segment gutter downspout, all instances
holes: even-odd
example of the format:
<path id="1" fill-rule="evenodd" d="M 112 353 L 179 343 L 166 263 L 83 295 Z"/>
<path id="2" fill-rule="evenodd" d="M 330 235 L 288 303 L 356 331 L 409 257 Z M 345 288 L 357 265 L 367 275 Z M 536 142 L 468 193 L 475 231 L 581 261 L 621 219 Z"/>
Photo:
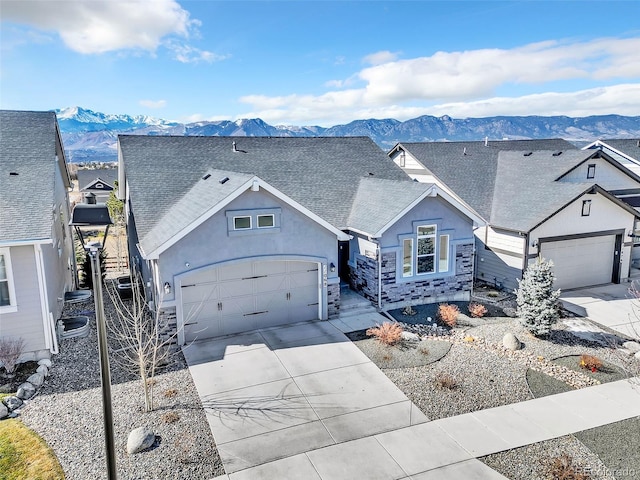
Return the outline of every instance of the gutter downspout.
<path id="1" fill-rule="evenodd" d="M 34 250 L 39 291 L 40 295 L 41 313 L 43 325 L 43 330 L 45 342 L 45 347 L 52 353 L 58 353 L 53 351 L 58 349 L 53 347 L 52 333 L 50 322 L 50 314 L 48 311 L 48 306 L 49 304 L 47 291 L 45 283 L 44 271 L 45 271 L 41 245 L 39 244 L 34 245 Z"/>
<path id="2" fill-rule="evenodd" d="M 378 260 L 378 309 L 382 311 L 382 257 L 381 246 L 378 242 L 377 254 Z"/>

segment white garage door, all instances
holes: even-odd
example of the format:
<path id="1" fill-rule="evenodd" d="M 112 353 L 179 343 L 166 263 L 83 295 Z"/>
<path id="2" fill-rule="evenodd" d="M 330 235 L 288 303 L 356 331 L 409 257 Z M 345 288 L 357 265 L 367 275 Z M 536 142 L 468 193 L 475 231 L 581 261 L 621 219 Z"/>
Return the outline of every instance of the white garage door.
<path id="1" fill-rule="evenodd" d="M 253 329 L 315 319 L 319 319 L 319 275 L 317 263 L 296 261 L 255 261 L 226 266 L 195 273 L 182 281 L 182 308 L 185 342 L 248 331 Z"/>
<path id="2" fill-rule="evenodd" d="M 546 260 L 552 260 L 554 264 L 554 271 L 556 278 L 555 287 L 563 289 L 576 288 L 593 285 L 610 283 L 612 281 L 615 241 L 615 235 L 610 235 L 542 243 L 541 251 L 542 255 Z"/>

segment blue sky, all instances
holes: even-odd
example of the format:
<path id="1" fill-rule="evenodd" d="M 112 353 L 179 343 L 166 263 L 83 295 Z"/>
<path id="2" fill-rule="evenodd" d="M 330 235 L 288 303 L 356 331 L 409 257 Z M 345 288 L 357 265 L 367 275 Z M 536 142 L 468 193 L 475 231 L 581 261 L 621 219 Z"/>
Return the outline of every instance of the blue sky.
<path id="1" fill-rule="evenodd" d="M 181 121 L 259 117 L 271 124 L 328 126 L 365 118 L 393 118 L 404 120 L 426 114 L 459 118 L 501 115 L 559 115 L 582 116 L 605 114 L 640 115 L 640 3 L 636 1 L 409 1 L 236 1 L 0 0 L 1 35 L 0 54 L 0 108 L 45 110 L 77 105 L 106 113 L 140 114 Z"/>

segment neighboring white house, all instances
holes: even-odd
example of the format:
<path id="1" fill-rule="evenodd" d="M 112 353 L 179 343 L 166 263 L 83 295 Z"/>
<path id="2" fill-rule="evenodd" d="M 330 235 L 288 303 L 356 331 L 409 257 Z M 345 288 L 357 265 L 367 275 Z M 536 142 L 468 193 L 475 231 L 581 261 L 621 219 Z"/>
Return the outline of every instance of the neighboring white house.
<path id="1" fill-rule="evenodd" d="M 21 357 L 23 361 L 48 357 L 57 351 L 55 322 L 62 312 L 64 293 L 74 288 L 75 269 L 72 236 L 69 224 L 70 217 L 68 191 L 71 185 L 57 120 L 54 112 L 0 111 L 0 246 L 0 338 L 22 338 L 25 342 L 25 354 Z"/>
<path id="2" fill-rule="evenodd" d="M 390 157 L 410 175 L 421 181 L 434 181 L 450 191 L 473 208 L 488 222 L 488 226 L 476 229 L 476 278 L 509 289 L 517 287 L 517 282 L 528 265 L 538 257 L 553 260 L 557 287 L 565 289 L 623 281 L 629 277 L 635 223 L 638 212 L 611 193 L 609 189 L 640 187 L 640 178 L 620 166 L 603 151 L 583 151 L 572 148 L 541 150 L 526 147 L 562 147 L 562 140 L 539 141 L 517 142 L 518 151 L 502 142 L 487 146 L 480 142 L 428 144 L 400 143 L 389 152 Z"/>

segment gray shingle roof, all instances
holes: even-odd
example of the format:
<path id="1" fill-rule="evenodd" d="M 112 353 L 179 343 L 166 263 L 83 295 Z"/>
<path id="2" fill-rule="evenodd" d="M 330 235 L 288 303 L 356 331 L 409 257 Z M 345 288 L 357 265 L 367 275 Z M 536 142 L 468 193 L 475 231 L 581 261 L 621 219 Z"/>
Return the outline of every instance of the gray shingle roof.
<path id="1" fill-rule="evenodd" d="M 251 179 L 254 175 L 242 174 L 234 172 L 210 169 L 162 216 L 162 221 L 158 222 L 140 242 L 142 248 L 145 253 L 150 253 L 186 228 L 205 214 L 216 205 L 224 200 L 242 185 Z M 220 183 L 221 178 L 229 178 L 226 182 Z"/>
<path id="2" fill-rule="evenodd" d="M 607 139 L 602 141 L 611 147 L 617 150 L 638 161 L 640 161 L 640 139 Z"/>
<path id="3" fill-rule="evenodd" d="M 57 132 L 55 112 L 34 112 L 1 110 L 0 118 L 0 242 L 6 242 L 24 240 L 39 240 L 51 238 L 52 230 L 55 185 L 57 164 L 55 158 L 57 151 Z"/>
<path id="4" fill-rule="evenodd" d="M 369 178 L 362 178 L 359 183 L 348 222 L 350 228 L 373 235 L 385 227 L 399 214 L 433 186 L 433 184 Z"/>
<path id="5" fill-rule="evenodd" d="M 486 146 L 484 141 L 474 142 L 441 142 L 399 143 L 402 147 L 434 174 L 462 199 L 486 219 L 490 219 L 497 168 L 498 155 L 502 151 L 525 151 L 546 150 L 563 151 L 576 149 L 574 145 L 562 139 L 547 139 L 545 140 L 526 140 L 488 141 Z"/>
<path id="6" fill-rule="evenodd" d="M 592 187 L 594 183 L 576 183 L 556 182 L 555 180 L 574 165 L 594 154 L 594 151 L 566 151 L 560 156 L 553 156 L 553 151 L 538 151 L 524 157 L 524 152 L 511 152 L 503 151 L 499 155 L 490 222 L 493 226 L 527 232 L 551 216 L 568 203 Z"/>
<path id="7" fill-rule="evenodd" d="M 111 168 L 109 169 L 79 169 L 77 172 L 79 190 L 83 189 L 96 180 L 99 179 L 105 183 L 113 187 L 114 183 L 117 179 L 117 168 Z"/>
<path id="8" fill-rule="evenodd" d="M 141 240 L 154 228 L 159 221 L 199 180 L 210 169 L 231 171 L 257 176 L 339 229 L 346 228 L 359 181 L 364 177 L 382 178 L 412 183 L 401 169 L 393 164 L 374 142 L 367 137 L 330 138 L 234 137 L 170 137 L 120 136 L 119 141 L 138 233 Z M 232 150 L 234 140 L 237 145 L 237 153 Z"/>

